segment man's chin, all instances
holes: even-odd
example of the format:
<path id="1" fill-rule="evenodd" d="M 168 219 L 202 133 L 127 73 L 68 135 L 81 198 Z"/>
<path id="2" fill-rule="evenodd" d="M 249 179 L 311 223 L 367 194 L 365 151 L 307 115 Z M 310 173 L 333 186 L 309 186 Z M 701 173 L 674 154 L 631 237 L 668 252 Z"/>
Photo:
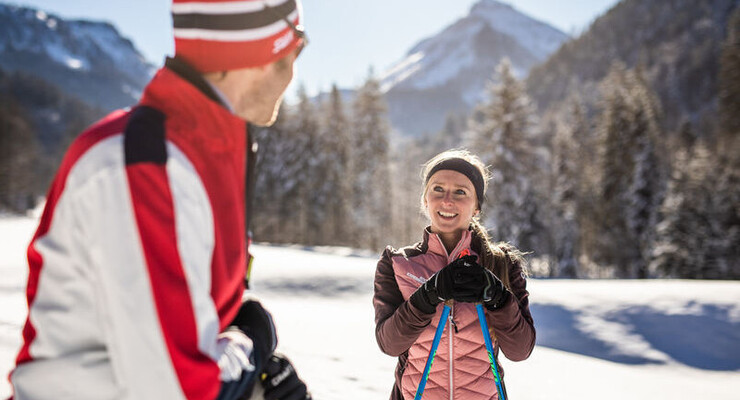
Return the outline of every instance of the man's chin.
<path id="1" fill-rule="evenodd" d="M 267 121 L 249 121 L 254 125 L 260 127 L 270 127 L 275 124 L 276 118 L 273 118 Z"/>
<path id="2" fill-rule="evenodd" d="M 270 115 L 268 119 L 267 117 L 263 119 L 255 121 L 248 121 L 251 123 L 257 126 L 264 127 L 270 127 L 276 122 L 278 114 L 279 109 L 279 105 L 274 108 L 274 109 L 271 115 Z"/>
<path id="3" fill-rule="evenodd" d="M 254 115 L 250 116 L 243 114 L 237 114 L 240 118 L 248 122 L 253 125 L 260 127 L 269 127 L 273 125 L 277 119 L 277 113 L 274 113 L 268 117 L 266 116 L 259 118 L 255 117 Z"/>

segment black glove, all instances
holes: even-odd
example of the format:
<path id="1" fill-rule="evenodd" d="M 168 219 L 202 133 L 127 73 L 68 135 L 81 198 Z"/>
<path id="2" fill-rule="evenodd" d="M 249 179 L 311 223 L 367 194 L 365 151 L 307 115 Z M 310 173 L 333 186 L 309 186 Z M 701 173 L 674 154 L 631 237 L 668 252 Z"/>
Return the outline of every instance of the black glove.
<path id="1" fill-rule="evenodd" d="M 264 389 L 264 400 L 311 400 L 312 396 L 308 393 L 306 384 L 299 378 L 292 364 L 285 356 L 278 354 L 272 354 L 260 375 L 260 381 Z"/>
<path id="2" fill-rule="evenodd" d="M 246 300 L 243 303 L 237 315 L 231 325 L 236 326 L 248 336 L 253 342 L 257 367 L 259 368 L 265 365 L 266 361 L 276 348 L 277 344 L 277 337 L 275 327 L 270 313 L 262 307 L 261 303 L 255 300 Z"/>
<path id="3" fill-rule="evenodd" d="M 468 255 L 457 259 L 440 270 L 431 277 L 411 295 L 409 301 L 415 306 L 424 312 L 428 314 L 434 313 L 438 304 L 444 301 L 452 299 L 459 301 L 474 301 L 469 299 L 476 294 L 480 292 L 480 288 L 472 289 L 468 287 L 475 279 L 470 267 L 471 265 L 475 264 L 476 257 L 472 255 Z"/>
<path id="4" fill-rule="evenodd" d="M 486 284 L 482 293 L 482 300 L 486 308 L 493 311 L 502 307 L 506 302 L 510 296 L 510 292 L 505 287 L 502 281 L 495 276 L 490 270 L 481 267 Z"/>

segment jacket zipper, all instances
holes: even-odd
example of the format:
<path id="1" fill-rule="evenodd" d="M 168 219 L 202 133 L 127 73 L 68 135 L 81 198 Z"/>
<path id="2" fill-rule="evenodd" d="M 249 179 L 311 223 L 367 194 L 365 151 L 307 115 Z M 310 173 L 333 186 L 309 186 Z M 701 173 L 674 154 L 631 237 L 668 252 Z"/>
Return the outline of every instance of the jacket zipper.
<path id="1" fill-rule="evenodd" d="M 454 386 L 453 379 L 454 378 L 453 373 L 454 368 L 453 361 L 453 329 L 456 333 L 458 329 L 454 321 L 453 314 L 454 316 L 454 304 L 453 304 L 448 318 L 449 320 L 449 349 L 448 353 L 449 359 L 449 370 L 450 382 L 449 399 L 454 400 L 453 397 Z M 451 255 L 455 253 L 461 243 L 459 242 L 453 250 L 449 254 L 447 251 L 439 236 L 435 235 L 445 251 L 447 258 L 449 263 L 450 261 Z"/>

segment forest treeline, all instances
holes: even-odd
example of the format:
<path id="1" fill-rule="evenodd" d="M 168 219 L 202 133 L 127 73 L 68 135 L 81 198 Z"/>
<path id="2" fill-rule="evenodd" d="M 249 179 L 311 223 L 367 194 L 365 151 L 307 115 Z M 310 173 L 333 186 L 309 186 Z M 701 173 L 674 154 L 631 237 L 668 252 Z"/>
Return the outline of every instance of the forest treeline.
<path id="1" fill-rule="evenodd" d="M 649 79 L 646 64 L 611 61 L 606 74 L 592 85 L 559 85 L 561 95 L 548 99 L 543 111 L 533 99 L 545 83 L 556 79 L 539 71 L 526 83 L 516 78 L 506 60 L 492 72 L 486 100 L 467 115 L 450 114 L 441 131 L 413 138 L 393 131 L 378 80 L 370 74 L 364 85 L 348 95 L 335 88 L 328 94 L 313 99 L 300 89 L 297 101 L 283 107 L 275 126 L 254 131 L 259 147 L 251 227 L 256 241 L 312 245 L 339 245 L 378 251 L 387 245 L 403 246 L 419 240 L 426 221 L 420 210 L 421 165 L 434 154 L 450 148 L 465 148 L 481 156 L 494 174 L 483 209 L 482 220 L 495 240 L 509 242 L 530 253 L 532 272 L 537 276 L 578 277 L 740 279 L 740 18 L 738 8 L 727 19 L 725 39 L 719 44 L 717 62 L 695 63 L 686 79 L 701 78 L 701 96 L 712 100 L 694 107 L 679 107 L 676 92 L 691 98 L 691 82 L 673 92 L 665 87 L 668 80 Z M 0 212 L 22 213 L 35 206 L 44 194 L 67 144 L 103 113 L 34 76 L 0 71 Z M 562 60 L 570 50 L 567 43 L 552 60 Z M 704 57 L 711 52 L 703 46 L 693 53 Z"/>

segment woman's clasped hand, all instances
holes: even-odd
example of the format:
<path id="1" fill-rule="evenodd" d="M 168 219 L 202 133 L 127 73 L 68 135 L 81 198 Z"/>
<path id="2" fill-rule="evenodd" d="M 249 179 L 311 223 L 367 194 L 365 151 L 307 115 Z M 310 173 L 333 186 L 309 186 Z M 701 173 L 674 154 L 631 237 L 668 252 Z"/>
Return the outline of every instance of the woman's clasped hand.
<path id="1" fill-rule="evenodd" d="M 484 303 L 489 310 L 499 308 L 508 298 L 508 292 L 501 281 L 490 271 L 478 264 L 476 255 L 466 255 L 453 261 L 429 278 L 412 296 L 412 301 L 417 307 L 430 313 L 442 302 L 450 300 L 468 303 Z M 419 306 L 421 302 L 427 303 Z"/>

